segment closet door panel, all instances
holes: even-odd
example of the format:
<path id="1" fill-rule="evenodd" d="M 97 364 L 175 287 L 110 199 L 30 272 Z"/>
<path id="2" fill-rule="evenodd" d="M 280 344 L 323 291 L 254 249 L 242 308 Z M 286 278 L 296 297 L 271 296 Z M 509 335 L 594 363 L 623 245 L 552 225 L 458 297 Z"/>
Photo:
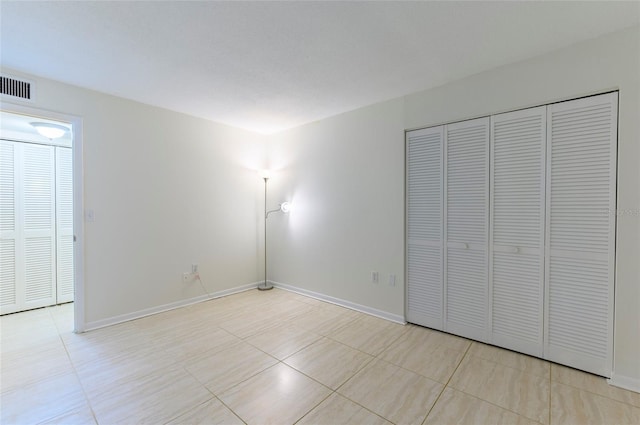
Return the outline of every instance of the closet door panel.
<path id="1" fill-rule="evenodd" d="M 489 145 L 489 118 L 482 118 L 445 126 L 445 185 L 446 191 L 445 214 L 445 238 L 446 242 L 445 271 L 445 307 L 446 315 L 445 330 L 464 336 L 484 341 L 488 339 L 488 268 L 487 255 L 488 233 Z"/>
<path id="2" fill-rule="evenodd" d="M 545 358 L 604 376 L 610 376 L 612 371 L 613 303 L 615 252 L 615 219 L 617 120 L 617 93 L 612 93 L 548 106 L 547 161 L 547 221 L 546 278 L 547 282 L 546 309 Z"/>
<path id="3" fill-rule="evenodd" d="M 73 191 L 72 168 L 72 149 L 64 147 L 55 147 L 56 163 L 56 246 L 57 252 L 56 271 L 57 303 L 61 303 L 73 301 L 74 297 L 73 254 Z"/>
<path id="4" fill-rule="evenodd" d="M 492 343 L 528 354 L 539 356 L 543 355 L 544 243 L 544 218 L 546 107 L 539 107 L 492 116 L 491 122 L 491 222 L 489 274 L 490 278 Z"/>
<path id="5" fill-rule="evenodd" d="M 23 158 L 22 164 L 23 170 L 23 182 L 22 201 L 24 221 L 24 307 L 28 309 L 55 304 L 55 185 L 54 162 L 54 147 L 28 144 L 22 144 Z"/>
<path id="6" fill-rule="evenodd" d="M 446 331 L 482 341 L 486 341 L 487 301 L 487 272 L 486 251 L 468 248 L 454 244 L 449 244 L 447 251 L 447 320 Z"/>
<path id="7" fill-rule="evenodd" d="M 16 285 L 17 279 L 17 252 L 19 240 L 17 235 L 16 216 L 16 205 L 15 192 L 16 188 L 15 159 L 16 152 L 15 143 L 2 140 L 0 144 L 0 313 L 4 314 L 18 311 L 18 297 Z"/>
<path id="8" fill-rule="evenodd" d="M 3 314 L 55 304 L 55 226 L 54 147 L 2 140 L 0 147 L 0 156 L 2 164 L 0 175 L 0 193 L 2 204 L 0 231 L 0 264 L 1 304 L 0 312 Z"/>
<path id="9" fill-rule="evenodd" d="M 407 175 L 407 321 L 436 329 L 443 329 L 443 291 L 442 287 L 443 273 L 443 216 L 442 212 L 443 182 L 442 168 L 443 140 L 443 127 L 437 127 L 408 132 L 406 137 Z"/>

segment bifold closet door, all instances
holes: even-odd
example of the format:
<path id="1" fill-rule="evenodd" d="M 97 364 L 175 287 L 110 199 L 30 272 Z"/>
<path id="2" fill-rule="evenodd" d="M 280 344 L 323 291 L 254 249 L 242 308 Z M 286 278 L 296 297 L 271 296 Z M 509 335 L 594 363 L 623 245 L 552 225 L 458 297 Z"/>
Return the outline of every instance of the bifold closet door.
<path id="1" fill-rule="evenodd" d="M 412 131 L 406 133 L 407 198 L 407 321 L 436 329 L 443 329 L 443 176 L 443 126 Z"/>
<path id="2" fill-rule="evenodd" d="M 488 258 L 489 178 L 489 146 L 490 120 L 488 117 L 451 124 L 445 126 L 445 242 L 445 274 L 444 278 L 445 298 L 445 331 L 482 341 L 488 341 Z"/>
<path id="3" fill-rule="evenodd" d="M 548 105 L 547 154 L 547 182 L 546 289 L 546 307 L 545 358 L 604 376 L 610 376 L 612 369 L 613 309 L 615 252 L 617 121 L 617 93 Z"/>
<path id="4" fill-rule="evenodd" d="M 540 357 L 543 353 L 544 248 L 546 114 L 545 106 L 491 116 L 491 222 L 489 268 L 491 323 L 491 342 L 497 345 Z"/>
<path id="5" fill-rule="evenodd" d="M 0 154 L 2 166 L 0 190 L 2 203 L 2 225 L 0 234 L 2 259 L 1 284 L 2 305 L 0 312 L 3 314 L 55 304 L 56 300 L 55 275 L 55 196 L 54 147 L 1 140 L 0 145 Z"/>
<path id="6" fill-rule="evenodd" d="M 17 274 L 16 265 L 17 246 L 19 241 L 18 230 L 16 224 L 16 198 L 15 194 L 16 180 L 15 159 L 16 155 L 15 142 L 0 140 L 0 313 L 10 313 L 18 310 L 18 297 L 16 285 Z"/>
<path id="7" fill-rule="evenodd" d="M 72 149 L 64 147 L 55 147 L 56 177 L 56 234 L 57 252 L 56 271 L 57 303 L 69 302 L 74 300 L 73 252 L 73 190 L 72 167 Z"/>

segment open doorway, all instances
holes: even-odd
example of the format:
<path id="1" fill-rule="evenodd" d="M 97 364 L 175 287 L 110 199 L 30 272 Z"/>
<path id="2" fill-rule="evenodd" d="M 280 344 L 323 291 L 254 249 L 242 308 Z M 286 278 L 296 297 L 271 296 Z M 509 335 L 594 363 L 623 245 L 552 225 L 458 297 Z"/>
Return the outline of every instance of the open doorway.
<path id="1" fill-rule="evenodd" d="M 79 141 L 77 119 L 16 106 L 16 111 L 4 104 L 0 114 L 0 195 L 1 199 L 0 216 L 0 243 L 2 269 L 0 273 L 0 314 L 5 315 L 51 306 L 76 302 L 74 306 L 67 305 L 64 311 L 78 311 L 82 301 L 78 275 L 77 240 L 82 228 L 78 224 L 76 203 L 79 196 L 75 177 L 79 175 L 76 170 L 76 145 Z M 75 331 L 82 331 L 83 318 L 66 315 Z"/>

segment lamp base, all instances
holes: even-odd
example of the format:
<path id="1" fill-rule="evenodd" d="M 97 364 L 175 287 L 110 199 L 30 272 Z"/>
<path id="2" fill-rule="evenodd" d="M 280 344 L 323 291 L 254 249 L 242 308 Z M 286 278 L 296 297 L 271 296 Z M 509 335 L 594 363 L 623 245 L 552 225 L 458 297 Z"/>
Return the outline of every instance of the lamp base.
<path id="1" fill-rule="evenodd" d="M 265 291 L 273 289 L 273 285 L 264 283 L 266 284 L 264 284 L 260 285 L 256 288 L 261 291 Z"/>

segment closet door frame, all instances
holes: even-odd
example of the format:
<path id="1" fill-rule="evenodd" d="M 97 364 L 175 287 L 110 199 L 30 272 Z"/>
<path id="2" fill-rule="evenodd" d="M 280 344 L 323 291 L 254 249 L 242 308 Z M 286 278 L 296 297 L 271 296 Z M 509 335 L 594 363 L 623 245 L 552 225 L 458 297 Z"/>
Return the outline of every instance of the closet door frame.
<path id="1" fill-rule="evenodd" d="M 74 265 L 74 332 L 81 333 L 86 330 L 85 315 L 84 254 L 84 177 L 83 144 L 83 118 L 80 116 L 57 112 L 5 101 L 1 109 L 8 112 L 64 122 L 70 124 L 73 134 L 72 144 L 73 148 L 73 209 L 74 245 L 73 249 Z"/>

